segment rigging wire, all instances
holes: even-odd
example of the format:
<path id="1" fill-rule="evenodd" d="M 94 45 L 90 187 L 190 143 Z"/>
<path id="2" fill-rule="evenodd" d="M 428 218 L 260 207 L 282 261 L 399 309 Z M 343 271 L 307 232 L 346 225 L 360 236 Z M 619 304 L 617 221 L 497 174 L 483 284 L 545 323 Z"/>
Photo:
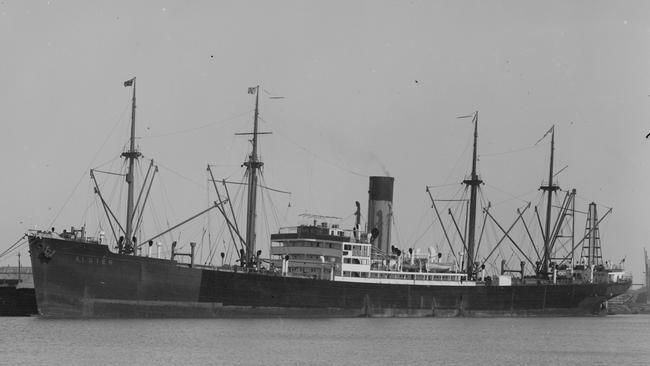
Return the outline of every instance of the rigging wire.
<path id="1" fill-rule="evenodd" d="M 452 183 L 436 185 L 428 185 L 427 187 L 431 189 L 434 188 L 439 188 L 452 186 L 456 186 L 460 183 L 455 182 L 457 183 Z"/>
<path id="2" fill-rule="evenodd" d="M 95 185 L 91 184 L 88 189 L 93 192 L 88 197 L 94 197 L 91 203 L 96 207 L 96 213 L 95 217 L 99 226 L 101 227 L 104 220 L 113 221 L 113 218 L 107 217 L 103 214 L 98 213 L 100 205 L 103 206 L 103 203 L 98 199 L 99 195 L 94 192 Z M 101 166 L 110 164 L 108 170 L 124 171 L 126 168 L 126 161 L 119 159 L 119 155 L 101 164 Z M 123 189 L 122 185 L 113 185 L 113 189 L 107 194 L 103 195 L 107 202 L 109 201 L 113 201 L 118 188 Z M 116 215 L 121 216 L 120 209 L 121 203 L 121 191 L 120 191 L 118 203 L 115 208 Z M 107 185 L 109 181 L 98 181 L 97 183 L 101 193 L 103 191 L 103 187 Z M 113 168 L 117 163 L 121 164 L 121 168 L 115 169 Z M 108 235 L 107 239 L 110 244 L 112 235 Z M 94 170 L 92 171 L 103 173 L 105 172 Z"/>
<path id="3" fill-rule="evenodd" d="M 589 199 L 586 197 L 581 196 L 576 193 L 575 197 L 580 199 L 583 203 L 587 205 L 591 202 L 594 202 L 594 200 Z M 598 206 L 604 207 L 605 208 L 609 210 L 609 209 L 613 209 L 613 207 L 599 203 Z M 578 213 L 582 213 L 584 212 L 580 212 Z M 576 212 L 578 212 L 577 210 Z"/>
<path id="4" fill-rule="evenodd" d="M 456 191 L 456 192 L 452 197 L 452 199 L 448 201 L 439 209 L 441 222 L 440 220 L 439 222 L 441 226 L 446 225 L 442 220 L 443 215 L 449 216 L 445 214 L 449 209 L 453 201 L 457 200 L 458 196 L 464 197 L 467 192 L 467 188 L 460 185 Z M 455 246 L 457 234 L 456 230 L 451 230 L 451 234 L 449 239 L 450 245 Z M 433 220 L 430 226 L 433 226 L 438 219 L 436 214 L 434 215 Z M 441 252 L 438 244 L 436 244 L 436 248 L 437 252 Z M 449 218 L 447 222 L 450 220 Z"/>
<path id="5" fill-rule="evenodd" d="M 424 221 L 424 219 L 428 217 L 429 205 L 425 203 L 425 204 L 420 215 L 420 217 L 416 227 L 414 231 L 413 230 L 408 240 L 408 242 L 415 243 L 412 245 L 416 245 L 432 225 L 429 225 L 425 230 L 425 231 L 418 239 L 414 241 L 413 238 L 417 235 L 416 233 L 420 232 L 420 228 L 421 228 Z M 425 202 L 427 201 L 422 201 Z"/>
<path id="6" fill-rule="evenodd" d="M 296 142 L 283 133 L 281 129 L 279 128 L 277 124 L 274 124 L 277 133 L 282 137 L 295 146 L 316 158 L 334 167 L 351 174 L 357 176 L 367 178 L 371 175 L 368 174 L 364 174 L 342 166 L 313 152 L 306 147 Z M 260 117 L 262 121 L 269 123 L 269 122 Z"/>
<path id="7" fill-rule="evenodd" d="M 271 233 L 268 215 L 264 214 L 262 222 L 264 224 L 263 227 L 266 231 L 262 237 L 269 240 L 263 240 L 268 246 L 268 254 L 270 259 L 270 231 Z M 261 203 L 262 213 L 266 213 L 267 209 L 266 204 L 266 198 L 268 198 L 269 194 L 262 191 L 259 192 L 262 197 Z M 259 240 L 256 244 L 258 250 L 261 250 Z"/>
<path id="8" fill-rule="evenodd" d="M 1 253 L 0 254 L 0 259 L 4 258 L 3 257 L 8 255 L 15 250 L 22 247 L 23 245 L 27 243 L 26 236 L 27 235 L 23 235 L 14 243 Z"/>
<path id="9" fill-rule="evenodd" d="M 114 208 L 114 212 L 116 216 L 121 216 L 121 211 L 123 189 L 124 189 L 123 185 L 113 185 L 113 189 L 107 195 L 105 194 L 103 195 L 106 202 L 113 202 L 117 200 L 113 199 L 117 193 L 119 198 L 116 202 L 118 202 Z M 107 181 L 102 182 L 98 182 L 98 186 L 101 192 L 103 187 L 107 185 Z M 126 167 L 126 161 L 121 161 L 122 168 L 117 171 L 123 171 Z M 110 222 L 114 219 L 109 217 L 104 218 Z M 96 205 L 98 206 L 102 202 L 95 200 Z M 98 216 L 98 221 L 100 221 L 99 217 L 102 217 L 106 215 Z M 108 239 L 110 240 L 111 235 Z"/>
<path id="10" fill-rule="evenodd" d="M 156 162 L 157 165 L 167 170 L 181 178 L 201 188 L 202 189 L 203 188 L 203 184 L 195 181 L 168 167 L 163 165 L 158 162 Z"/>
<path id="11" fill-rule="evenodd" d="M 515 153 L 528 150 L 533 149 L 539 146 L 544 146 L 536 144 L 534 145 L 509 150 L 507 151 L 498 152 L 490 153 L 483 153 L 478 155 L 481 157 L 488 157 L 505 155 L 513 153 Z"/>
<path id="12" fill-rule="evenodd" d="M 235 242 L 230 244 L 232 245 L 227 245 L 225 239 L 222 238 L 225 236 L 226 228 L 226 224 L 224 220 L 219 227 L 220 228 L 214 240 L 214 244 L 210 245 L 215 247 L 212 251 L 207 261 L 206 259 L 206 264 L 209 263 L 212 265 L 214 256 L 219 250 L 219 246 L 223 245 L 224 257 L 224 264 L 226 259 L 226 253 L 229 253 L 230 249 L 231 248 L 236 246 Z M 230 261 L 228 258 L 228 264 Z"/>
<path id="13" fill-rule="evenodd" d="M 207 214 L 205 218 L 205 222 L 204 231 L 207 227 L 208 235 L 208 255 L 206 256 L 209 258 L 211 254 L 213 247 L 210 239 L 210 235 L 211 219 L 210 221 L 211 215 Z M 209 205 L 211 201 L 210 200 L 210 190 L 211 188 L 209 182 L 205 184 L 206 191 L 205 189 L 206 197 L 206 204 Z M 200 259 L 200 263 L 203 262 L 204 243 L 202 239 L 201 246 Z M 206 169 L 206 177 L 209 176 L 209 172 Z M 205 264 L 207 264 L 207 257 Z"/>
<path id="14" fill-rule="evenodd" d="M 244 219 L 245 215 L 246 207 L 245 202 L 246 194 L 245 185 L 239 185 L 235 195 L 237 203 L 237 209 L 236 214 L 239 223 L 243 223 L 239 228 L 245 228 L 246 222 Z M 242 182 L 246 180 L 248 176 L 248 171 L 244 171 L 243 175 L 241 180 Z M 235 255 L 239 256 L 237 248 L 233 248 L 233 252 L 231 252 L 231 256 Z"/>
<path id="15" fill-rule="evenodd" d="M 500 201 L 497 202 L 492 204 L 492 206 L 497 206 L 510 201 L 514 200 L 518 200 L 524 203 L 528 203 L 529 201 L 522 199 L 521 197 L 527 196 L 532 193 L 538 190 L 539 189 L 533 189 L 529 191 L 516 196 L 503 190 L 502 190 L 495 186 L 486 183 L 485 185 L 490 188 L 502 193 L 511 197 L 511 198 Z"/>
<path id="16" fill-rule="evenodd" d="M 449 174 L 446 179 L 445 179 L 443 184 L 449 184 L 446 182 L 450 182 L 450 180 L 454 174 L 460 162 L 464 157 L 466 153 L 473 141 L 473 137 L 469 136 L 466 141 L 467 141 L 465 146 L 462 152 L 457 157 L 453 167 L 450 171 Z"/>
<path id="17" fill-rule="evenodd" d="M 82 215 L 82 221 L 85 227 L 86 220 L 89 214 L 89 210 L 90 210 L 94 207 L 96 207 L 96 202 L 93 196 L 90 191 L 92 190 L 90 186 L 88 187 L 89 191 L 87 195 L 86 194 L 87 199 L 87 203 Z"/>
<path id="18" fill-rule="evenodd" d="M 432 228 L 434 223 L 432 222 L 431 222 L 419 237 L 413 242 L 415 247 L 417 244 L 428 232 L 430 228 Z M 436 249 L 436 252 L 440 252 L 437 244 L 435 245 Z"/>
<path id="19" fill-rule="evenodd" d="M 82 181 L 84 176 L 90 168 L 94 163 L 98 156 L 101 152 L 111 136 L 112 136 L 115 130 L 122 120 L 122 119 L 130 104 L 131 100 L 129 98 L 129 102 L 126 104 L 109 133 L 104 140 L 100 147 L 91 160 L 87 167 L 82 173 L 73 189 L 57 213 L 48 226 L 48 227 L 52 227 L 75 193 Z"/>
<path id="20" fill-rule="evenodd" d="M 163 137 L 171 136 L 188 133 L 207 128 L 212 126 L 224 124 L 231 121 L 250 113 L 255 110 L 248 110 L 248 111 L 220 120 L 202 125 L 200 126 L 187 128 L 185 129 L 172 132 L 140 137 L 138 139 L 158 138 Z"/>
<path id="21" fill-rule="evenodd" d="M 313 173 L 314 164 L 313 163 L 315 156 L 312 155 L 310 165 L 309 163 L 309 168 L 308 189 L 308 206 L 310 210 L 314 207 L 314 202 L 312 189 Z"/>
<path id="22" fill-rule="evenodd" d="M 267 195 L 272 211 L 273 218 L 277 227 L 280 227 L 280 220 L 279 215 L 277 210 L 277 206 L 273 204 L 272 196 L 271 194 L 267 194 Z M 266 186 L 266 181 L 264 176 L 262 172 L 260 175 L 263 185 Z M 263 192 L 266 189 L 262 189 Z M 271 189 L 269 190 L 273 191 L 275 190 Z"/>
<path id="23" fill-rule="evenodd" d="M 96 171 L 104 166 L 109 164 L 113 164 L 115 161 L 120 160 L 121 162 L 121 156 L 119 155 L 117 155 L 112 158 L 98 165 L 97 164 L 93 170 L 97 170 Z"/>
<path id="24" fill-rule="evenodd" d="M 398 224 L 397 217 L 395 214 L 394 204 L 392 204 L 390 211 L 392 215 L 392 222 L 398 243 L 401 242 L 401 237 Z M 415 244 L 408 244 L 408 242 L 407 241 L 407 245 L 415 248 Z"/>
<path id="25" fill-rule="evenodd" d="M 210 261 L 211 262 L 213 257 L 218 251 L 219 246 L 223 246 L 224 256 L 224 264 L 228 264 L 232 263 L 232 255 L 239 255 L 238 244 L 240 242 L 232 242 L 230 237 L 227 241 L 222 237 L 225 237 L 226 229 L 226 224 L 224 220 L 219 221 L 223 223 L 219 228 L 220 231 L 214 241 L 216 243 L 216 247 L 212 254 Z M 233 219 L 237 222 L 242 222 L 243 215 L 242 211 L 244 208 L 243 202 L 245 197 L 244 190 L 246 177 L 248 176 L 246 171 L 244 171 L 241 181 L 242 183 L 235 183 L 236 188 L 233 195 L 229 195 L 230 203 L 235 211 L 232 213 L 234 214 Z M 226 179 L 230 179 L 229 175 Z"/>

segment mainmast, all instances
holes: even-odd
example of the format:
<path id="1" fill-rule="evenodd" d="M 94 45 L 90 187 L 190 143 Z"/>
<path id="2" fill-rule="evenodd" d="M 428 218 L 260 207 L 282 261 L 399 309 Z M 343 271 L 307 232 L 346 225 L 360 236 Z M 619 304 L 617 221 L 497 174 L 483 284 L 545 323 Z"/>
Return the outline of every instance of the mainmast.
<path id="1" fill-rule="evenodd" d="M 547 274 L 549 273 L 549 266 L 551 254 L 550 251 L 552 239 L 550 229 L 551 221 L 552 193 L 561 188 L 558 186 L 553 184 L 553 174 L 554 152 L 554 125 L 550 128 L 551 135 L 551 150 L 550 155 L 549 178 L 546 186 L 541 186 L 540 189 L 547 192 L 547 199 L 546 218 L 544 236 L 544 253 L 542 267 L 542 271 Z"/>
<path id="2" fill-rule="evenodd" d="M 126 181 L 128 186 L 127 213 L 125 236 L 125 249 L 127 253 L 131 251 L 135 252 L 135 247 L 136 243 L 132 240 L 133 236 L 134 196 L 134 181 L 133 177 L 135 160 L 141 156 L 140 152 L 135 149 L 135 122 L 136 100 L 136 79 L 135 77 L 124 82 L 124 87 L 133 86 L 132 108 L 130 144 L 129 149 L 121 155 L 128 160 L 129 166 L 126 177 Z"/>
<path id="3" fill-rule="evenodd" d="M 258 181 L 257 172 L 264 164 L 259 160 L 257 152 L 258 125 L 259 107 L 259 85 L 248 90 L 249 94 L 256 94 L 255 104 L 253 136 L 252 141 L 253 148 L 248 160 L 243 165 L 247 167 L 248 181 L 247 223 L 246 230 L 246 260 L 249 264 L 255 254 L 255 243 L 256 235 L 255 231 L 256 213 L 256 198 Z"/>
<path id="4" fill-rule="evenodd" d="M 476 216 L 477 194 L 478 186 L 484 182 L 479 179 L 476 171 L 477 159 L 478 122 L 478 110 L 474 115 L 473 119 L 474 127 L 473 154 L 472 163 L 472 171 L 470 179 L 462 181 L 464 184 L 470 187 L 470 197 L 469 222 L 467 244 L 466 269 L 469 280 L 473 277 L 474 269 L 475 230 L 476 226 Z"/>

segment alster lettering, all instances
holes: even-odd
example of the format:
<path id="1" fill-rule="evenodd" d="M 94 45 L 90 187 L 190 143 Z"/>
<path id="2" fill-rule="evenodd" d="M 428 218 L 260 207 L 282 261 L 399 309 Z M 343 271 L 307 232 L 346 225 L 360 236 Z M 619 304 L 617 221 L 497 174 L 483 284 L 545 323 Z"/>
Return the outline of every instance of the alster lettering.
<path id="1" fill-rule="evenodd" d="M 105 256 L 100 258 L 96 257 L 88 256 L 76 256 L 75 258 L 75 262 L 83 264 L 102 265 L 112 265 L 113 263 L 112 259 L 110 259 L 106 257 Z"/>

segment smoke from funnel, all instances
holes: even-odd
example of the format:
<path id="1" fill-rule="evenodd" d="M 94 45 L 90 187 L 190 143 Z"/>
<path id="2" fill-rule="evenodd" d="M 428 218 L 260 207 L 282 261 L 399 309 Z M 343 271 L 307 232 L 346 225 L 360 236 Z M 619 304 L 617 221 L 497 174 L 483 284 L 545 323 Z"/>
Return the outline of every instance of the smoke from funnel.
<path id="1" fill-rule="evenodd" d="M 381 168 L 385 176 L 386 177 L 390 177 L 390 173 L 386 167 L 376 154 L 372 153 L 369 153 L 371 160 L 375 161 Z"/>

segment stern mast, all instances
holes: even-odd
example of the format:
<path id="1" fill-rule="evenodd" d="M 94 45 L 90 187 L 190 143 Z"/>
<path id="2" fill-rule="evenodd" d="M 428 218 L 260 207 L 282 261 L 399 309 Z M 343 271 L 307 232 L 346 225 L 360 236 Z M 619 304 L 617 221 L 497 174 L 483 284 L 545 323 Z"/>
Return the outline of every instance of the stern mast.
<path id="1" fill-rule="evenodd" d="M 546 186 L 541 186 L 540 189 L 547 192 L 547 201 L 546 216 L 544 240 L 544 250 L 543 261 L 541 271 L 545 274 L 549 274 L 549 268 L 551 255 L 550 251 L 552 239 L 550 234 L 552 199 L 552 193 L 559 189 L 560 187 L 553 184 L 553 175 L 554 153 L 554 125 L 550 128 L 551 136 L 551 148 L 550 155 L 549 178 Z"/>

